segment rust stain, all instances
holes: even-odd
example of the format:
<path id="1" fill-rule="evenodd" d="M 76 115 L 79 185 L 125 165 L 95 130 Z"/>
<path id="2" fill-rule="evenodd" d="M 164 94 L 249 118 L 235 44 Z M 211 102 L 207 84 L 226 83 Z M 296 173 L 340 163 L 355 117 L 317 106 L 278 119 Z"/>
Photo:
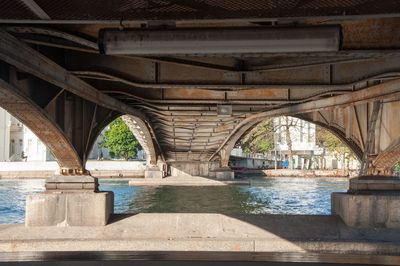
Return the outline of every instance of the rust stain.
<path id="1" fill-rule="evenodd" d="M 386 19 L 369 19 L 357 21 L 344 22 L 342 25 L 343 35 L 343 45 L 344 49 L 394 49 L 400 47 L 400 18 L 388 18 Z"/>

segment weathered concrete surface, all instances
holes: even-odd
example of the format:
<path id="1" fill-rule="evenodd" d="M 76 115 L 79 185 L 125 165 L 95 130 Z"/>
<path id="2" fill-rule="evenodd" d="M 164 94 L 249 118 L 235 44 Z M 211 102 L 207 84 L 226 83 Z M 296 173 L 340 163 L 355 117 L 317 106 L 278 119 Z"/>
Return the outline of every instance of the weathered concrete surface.
<path id="1" fill-rule="evenodd" d="M 113 212 L 114 204 L 113 192 L 88 192 L 70 192 L 48 193 L 48 192 L 29 195 L 26 201 L 26 210 L 25 225 L 34 227 L 39 226 L 96 226 L 106 225 L 110 216 Z"/>
<path id="2" fill-rule="evenodd" d="M 219 166 L 219 162 L 204 162 L 198 161 L 200 162 L 192 161 L 177 161 L 175 162 L 170 162 L 168 163 L 170 170 L 170 175 L 173 176 L 178 176 L 189 177 L 194 176 L 211 177 L 215 177 L 215 173 L 212 171 Z"/>
<path id="3" fill-rule="evenodd" d="M 332 213 L 339 215 L 348 226 L 363 228 L 393 228 L 400 229 L 400 192 L 390 194 L 386 193 L 362 194 L 338 193 L 332 193 L 331 202 L 332 200 Z"/>
<path id="4" fill-rule="evenodd" d="M 111 223 L 105 226 L 91 227 L 26 227 L 22 225 L 0 225 L 0 251 L 86 251 L 129 250 L 190 251 L 230 251 L 303 252 L 352 253 L 400 255 L 400 231 L 389 229 L 357 229 L 346 227 L 338 216 L 331 216 L 239 215 L 208 214 L 204 213 L 194 214 L 143 214 L 132 215 L 114 215 Z"/>
<path id="5" fill-rule="evenodd" d="M 144 175 L 145 179 L 162 179 L 163 177 L 163 172 L 161 171 L 157 168 L 153 169 L 147 169 L 144 171 Z"/>
<path id="6" fill-rule="evenodd" d="M 350 179 L 350 183 L 349 190 L 352 191 L 384 191 L 388 192 L 393 191 L 391 192 L 396 191 L 400 193 L 400 177 L 390 176 L 361 176 L 363 177 L 359 177 Z"/>
<path id="7" fill-rule="evenodd" d="M 211 172 L 214 172 L 215 178 L 219 180 L 225 180 L 234 179 L 235 175 L 234 171 L 233 171 L 230 169 L 217 169 Z"/>
<path id="8" fill-rule="evenodd" d="M 152 178 L 144 179 L 142 178 L 132 179 L 129 181 L 129 185 L 134 186 L 160 186 L 164 185 L 169 186 L 167 185 L 174 186 L 213 186 L 236 185 L 250 185 L 252 180 L 218 180 L 204 177 L 196 176 L 183 176 L 178 177 L 174 176 L 170 176 L 160 179 Z"/>

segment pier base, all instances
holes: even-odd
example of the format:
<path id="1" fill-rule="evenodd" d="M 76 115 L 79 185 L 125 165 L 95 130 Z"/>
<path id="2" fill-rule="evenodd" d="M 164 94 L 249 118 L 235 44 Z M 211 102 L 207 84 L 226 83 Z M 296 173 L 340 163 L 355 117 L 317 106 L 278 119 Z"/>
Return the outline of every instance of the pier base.
<path id="1" fill-rule="evenodd" d="M 144 177 L 147 178 L 154 179 L 154 178 L 158 179 L 162 179 L 164 176 L 163 171 L 162 171 L 156 166 L 152 167 L 147 167 L 144 173 Z"/>
<path id="2" fill-rule="evenodd" d="M 347 226 L 361 228 L 400 228 L 400 179 L 393 177 L 359 177 L 350 180 L 350 190 L 346 193 L 333 193 L 331 198 L 332 208 L 332 213 L 340 216 Z"/>
<path id="3" fill-rule="evenodd" d="M 229 168 L 218 168 L 210 172 L 210 175 L 218 180 L 223 180 L 234 179 L 235 176 L 234 171 L 233 171 Z"/>
<path id="4" fill-rule="evenodd" d="M 26 205 L 26 211 L 25 226 L 102 226 L 106 225 L 110 216 L 113 212 L 114 204 L 114 197 L 113 192 L 97 192 L 97 179 L 90 176 L 81 176 L 77 177 L 64 176 L 60 177 L 54 177 L 46 181 L 46 192 L 27 196 Z"/>

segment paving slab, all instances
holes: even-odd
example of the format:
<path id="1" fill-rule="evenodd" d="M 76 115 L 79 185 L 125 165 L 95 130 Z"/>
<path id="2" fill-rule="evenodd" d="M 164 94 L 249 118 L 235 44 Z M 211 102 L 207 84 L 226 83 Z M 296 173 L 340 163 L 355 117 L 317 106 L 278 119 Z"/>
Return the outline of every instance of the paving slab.
<path id="1" fill-rule="evenodd" d="M 36 227 L 27 227 L 23 225 L 0 225 L 0 252 L 53 251 L 189 251 L 221 251 L 272 252 L 295 252 L 305 253 L 310 252 L 391 255 L 400 255 L 400 230 L 388 229 L 356 229 L 348 227 L 336 216 L 275 215 L 242 215 L 201 213 L 197 214 L 185 213 L 139 213 L 141 214 L 117 215 L 113 216 L 110 224 L 106 226 Z"/>

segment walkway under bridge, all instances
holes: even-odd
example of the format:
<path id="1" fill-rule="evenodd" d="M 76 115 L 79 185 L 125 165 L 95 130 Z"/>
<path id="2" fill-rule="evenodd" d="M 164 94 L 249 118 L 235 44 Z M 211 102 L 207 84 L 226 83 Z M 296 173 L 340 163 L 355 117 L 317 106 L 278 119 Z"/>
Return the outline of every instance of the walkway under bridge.
<path id="1" fill-rule="evenodd" d="M 246 0 L 235 2 L 224 0 L 188 1 L 173 0 L 159 1 L 47 1 L 3 0 L 0 5 L 0 106 L 24 123 L 45 143 L 59 163 L 60 174 L 46 182 L 47 193 L 30 197 L 27 206 L 27 225 L 105 225 L 113 208 L 112 194 L 98 191 L 97 182 L 85 168 L 88 155 L 101 130 L 117 117 L 122 116 L 148 155 L 146 178 L 159 178 L 179 172 L 215 178 L 233 178 L 233 173 L 227 165 L 231 151 L 240 138 L 259 123 L 267 118 L 284 115 L 294 116 L 314 123 L 331 131 L 348 145 L 362 162 L 360 177 L 351 181 L 349 193 L 333 195 L 333 209 L 348 225 L 363 227 L 370 226 L 400 228 L 400 199 L 397 195 L 400 188 L 399 180 L 392 178 L 393 167 L 400 159 L 400 4 L 396 1 L 288 1 L 283 4 L 273 0 L 258 1 Z M 76 207 L 65 208 L 66 201 Z M 50 209 L 55 215 L 47 215 Z"/>

